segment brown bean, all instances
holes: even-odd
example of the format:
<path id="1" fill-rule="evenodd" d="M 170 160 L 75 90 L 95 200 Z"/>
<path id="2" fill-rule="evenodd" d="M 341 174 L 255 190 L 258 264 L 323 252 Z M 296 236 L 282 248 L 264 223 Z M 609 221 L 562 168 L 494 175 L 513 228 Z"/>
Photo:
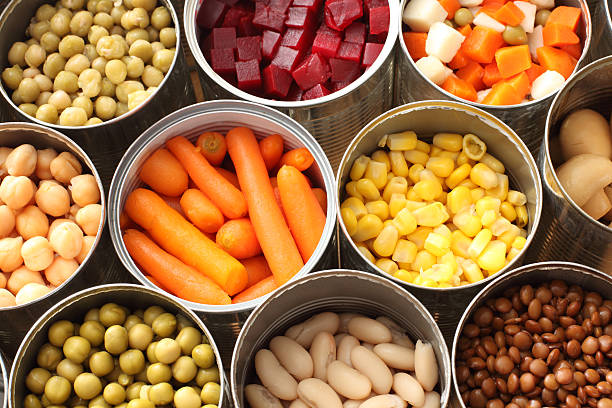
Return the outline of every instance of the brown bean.
<path id="1" fill-rule="evenodd" d="M 530 318 L 531 319 L 536 320 L 540 317 L 542 310 L 542 304 L 539 299 L 535 298 L 530 301 L 528 308 L 528 314 Z"/>
<path id="2" fill-rule="evenodd" d="M 495 370 L 500 374 L 505 375 L 510 373 L 514 367 L 514 363 L 510 357 L 506 356 L 502 356 L 495 359 Z"/>
<path id="3" fill-rule="evenodd" d="M 519 349 L 517 347 L 513 346 L 508 349 L 508 355 L 512 360 L 515 364 L 519 364 L 521 360 L 520 353 Z"/>
<path id="4" fill-rule="evenodd" d="M 517 374 L 515 373 L 511 373 L 508 377 L 507 383 L 508 391 L 509 393 L 514 394 L 518 391 L 519 387 L 519 378 Z"/>
<path id="5" fill-rule="evenodd" d="M 600 378 L 599 374 L 596 370 L 592 369 L 587 369 L 584 373 L 585 376 L 587 381 L 592 384 L 599 382 Z"/>
<path id="6" fill-rule="evenodd" d="M 574 339 L 573 339 L 568 342 L 567 341 L 566 352 L 570 358 L 577 358 L 581 353 L 581 346 L 580 342 Z"/>
<path id="7" fill-rule="evenodd" d="M 524 351 L 530 349 L 532 344 L 532 340 L 530 335 L 525 331 L 520 331 L 514 335 L 513 344 L 515 346 L 520 350 Z"/>
<path id="8" fill-rule="evenodd" d="M 531 301 L 534 297 L 534 290 L 532 286 L 530 285 L 525 285 L 521 287 L 519 296 L 520 296 L 521 301 L 525 306 L 529 305 Z"/>
<path id="9" fill-rule="evenodd" d="M 540 325 L 537 321 L 533 320 L 527 320 L 525 323 L 525 328 L 531 333 L 542 333 L 542 329 Z"/>
<path id="10" fill-rule="evenodd" d="M 547 389 L 552 390 L 556 390 L 559 388 L 559 384 L 556 379 L 555 375 L 551 373 L 548 373 L 544 378 L 543 383 L 546 388 Z"/>
<path id="11" fill-rule="evenodd" d="M 520 384 L 520 388 L 523 393 L 528 393 L 532 391 L 535 387 L 536 383 L 536 380 L 535 376 L 531 373 L 525 373 L 521 375 L 519 380 Z"/>
<path id="12" fill-rule="evenodd" d="M 587 395 L 594 398 L 598 398 L 602 395 L 601 394 L 597 388 L 598 387 L 596 387 L 592 385 L 588 385 L 584 387 L 584 388 Z"/>
<path id="13" fill-rule="evenodd" d="M 581 348 L 583 352 L 590 355 L 596 353 L 599 347 L 599 343 L 597 339 L 595 337 L 589 336 L 583 342 Z"/>
<path id="14" fill-rule="evenodd" d="M 548 368 L 544 360 L 540 359 L 535 359 L 530 362 L 529 367 L 529 371 L 535 375 L 539 377 L 543 377 L 547 374 L 548 370 Z"/>
<path id="15" fill-rule="evenodd" d="M 548 366 L 554 366 L 557 362 L 559 358 L 560 354 L 560 353 L 559 349 L 553 349 L 549 354 L 546 361 Z"/>
<path id="16" fill-rule="evenodd" d="M 572 301 L 568 306 L 566 310 L 566 314 L 571 317 L 575 316 L 579 313 L 582 306 L 582 303 L 578 301 Z"/>
<path id="17" fill-rule="evenodd" d="M 602 335 L 597 339 L 599 344 L 599 348 L 603 353 L 607 353 L 612 350 L 612 336 L 608 335 Z"/>
<path id="18" fill-rule="evenodd" d="M 497 311 L 501 313 L 506 313 L 510 311 L 512 307 L 512 303 L 506 298 L 504 297 L 500 297 L 495 300 L 494 306 Z"/>
<path id="19" fill-rule="evenodd" d="M 571 369 L 569 368 L 560 368 L 560 369 L 556 371 L 555 376 L 556 381 L 561 385 L 565 385 L 571 383 L 573 379 L 573 374 Z"/>
<path id="20" fill-rule="evenodd" d="M 578 325 L 570 325 L 566 330 L 566 336 L 571 339 L 575 339 L 579 341 L 582 341 L 585 337 L 586 336 L 586 332 L 582 326 Z"/>
<path id="21" fill-rule="evenodd" d="M 487 378 L 482 381 L 481 387 L 482 391 L 487 398 L 492 398 L 496 395 L 497 391 L 495 380 L 491 378 Z"/>
<path id="22" fill-rule="evenodd" d="M 554 280 L 550 282 L 550 289 L 553 295 L 557 297 L 565 296 L 567 292 L 568 288 L 567 284 L 564 281 L 560 280 Z"/>
<path id="23" fill-rule="evenodd" d="M 477 309 L 474 313 L 473 318 L 474 323 L 480 327 L 485 327 L 490 325 L 492 321 L 494 316 L 492 310 L 486 306 L 482 306 Z"/>
<path id="24" fill-rule="evenodd" d="M 535 295 L 540 301 L 543 304 L 549 303 L 552 298 L 552 293 L 549 288 L 543 287 L 541 287 L 536 290 Z"/>
<path id="25" fill-rule="evenodd" d="M 486 367 L 486 363 L 485 362 L 482 358 L 478 357 L 473 357 L 469 359 L 468 358 L 467 363 L 469 368 L 473 370 L 480 370 Z"/>
<path id="26" fill-rule="evenodd" d="M 486 408 L 487 398 L 484 394 L 482 390 L 478 389 L 477 389 L 470 391 L 469 398 L 469 406 L 473 407 L 474 408 Z"/>
<path id="27" fill-rule="evenodd" d="M 606 381 L 601 381 L 596 384 L 597 388 L 601 394 L 605 394 L 607 395 L 612 394 L 612 384 Z"/>
<path id="28" fill-rule="evenodd" d="M 539 343 L 535 343 L 532 347 L 532 353 L 536 358 L 545 359 L 548 357 L 550 351 L 547 345 L 543 344 L 545 343 L 537 342 Z"/>

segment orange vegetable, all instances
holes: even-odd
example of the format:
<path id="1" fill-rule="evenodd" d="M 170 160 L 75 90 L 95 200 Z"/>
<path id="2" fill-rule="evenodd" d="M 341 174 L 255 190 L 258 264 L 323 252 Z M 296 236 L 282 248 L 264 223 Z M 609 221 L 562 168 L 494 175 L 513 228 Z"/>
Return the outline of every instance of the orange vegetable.
<path id="1" fill-rule="evenodd" d="M 515 90 L 520 99 L 523 100 L 529 92 L 531 87 L 531 83 L 528 76 L 525 71 L 513 77 L 507 79 L 506 82 L 512 86 Z"/>
<path id="2" fill-rule="evenodd" d="M 556 23 L 552 24 L 546 24 L 542 31 L 543 37 L 543 42 L 545 46 L 558 46 L 571 45 L 578 44 L 580 41 L 579 37 L 570 29 L 566 26 L 559 24 Z"/>
<path id="3" fill-rule="evenodd" d="M 274 186 L 273 189 L 276 202 L 280 209 L 284 219 L 288 226 L 287 218 L 284 210 L 282 206 L 282 203 L 278 186 Z"/>
<path id="4" fill-rule="evenodd" d="M 470 61 L 466 66 L 460 69 L 455 74 L 460 78 L 470 83 L 475 89 L 477 91 L 481 90 L 485 88 L 485 86 L 482 80 L 484 74 L 484 70 L 481 65 L 476 62 Z"/>
<path id="5" fill-rule="evenodd" d="M 201 152 L 208 162 L 215 166 L 220 165 L 224 160 L 227 150 L 226 142 L 222 134 L 215 132 L 204 132 L 198 137 L 196 146 L 199 147 Z"/>
<path id="6" fill-rule="evenodd" d="M 427 37 L 427 33 L 412 32 L 408 31 L 403 33 L 404 42 L 409 53 L 411 57 L 415 62 L 422 58 L 427 56 L 425 49 L 426 41 Z"/>
<path id="7" fill-rule="evenodd" d="M 458 0 L 438 0 L 438 1 L 442 7 L 446 10 L 448 14 L 447 19 L 453 19 L 455 13 L 461 6 Z"/>
<path id="8" fill-rule="evenodd" d="M 153 284 L 159 288 L 165 291 L 170 292 L 165 288 L 164 288 L 162 284 L 153 277 L 149 275 L 145 275 L 146 278 Z"/>
<path id="9" fill-rule="evenodd" d="M 273 188 L 277 187 L 278 186 L 277 179 L 276 177 L 270 177 L 270 182 Z"/>
<path id="10" fill-rule="evenodd" d="M 546 26 L 554 24 L 558 24 L 563 25 L 575 32 L 578 25 L 580 21 L 581 13 L 581 9 L 576 7 L 562 6 L 558 6 L 552 10 L 546 22 Z"/>
<path id="11" fill-rule="evenodd" d="M 518 46 L 511 46 L 498 49 L 495 53 L 495 59 L 500 73 L 503 78 L 508 78 L 517 74 L 530 68 L 532 63 L 531 57 L 528 45 L 520 45 Z"/>
<path id="12" fill-rule="evenodd" d="M 460 98 L 465 99 L 471 101 L 477 101 L 477 94 L 475 89 L 472 84 L 460 78 L 450 75 L 442 85 L 442 88 Z"/>
<path id="13" fill-rule="evenodd" d="M 513 86 L 508 83 L 504 81 L 501 81 L 492 88 L 492 89 L 482 101 L 483 104 L 492 105 L 512 105 L 520 103 L 522 100 L 517 93 Z"/>
<path id="14" fill-rule="evenodd" d="M 467 24 L 463 26 L 456 29 L 461 34 L 466 37 L 469 36 L 472 31 L 472 28 L 470 24 Z"/>
<path id="15" fill-rule="evenodd" d="M 483 83 L 488 87 L 492 87 L 496 83 L 502 80 L 502 78 L 496 63 L 492 61 L 492 63 L 486 65 L 484 69 L 483 79 Z"/>
<path id="16" fill-rule="evenodd" d="M 505 0 L 486 0 L 482 2 L 480 10 L 477 11 L 475 15 L 477 15 L 482 12 L 483 12 L 492 17 L 493 18 L 495 18 L 495 14 L 498 10 L 502 8 L 506 2 Z"/>
<path id="17" fill-rule="evenodd" d="M 184 217 L 185 217 L 185 213 L 184 213 L 180 203 L 180 198 L 178 197 L 170 197 L 162 195 L 159 196 L 164 200 L 164 202 L 167 204 L 176 211 Z"/>
<path id="18" fill-rule="evenodd" d="M 277 134 L 272 134 L 263 139 L 259 141 L 260 150 L 268 171 L 274 168 L 278 163 L 284 151 L 284 141 L 281 135 Z"/>
<path id="19" fill-rule="evenodd" d="M 268 173 L 253 132 L 249 128 L 239 127 L 229 131 L 226 136 L 229 154 L 233 162 L 248 205 L 249 215 L 262 250 L 273 274 L 277 284 L 282 285 L 297 273 L 304 265 L 295 242 L 284 219 L 282 212 L 276 202 L 273 189 L 270 183 Z"/>
<path id="20" fill-rule="evenodd" d="M 317 199 L 323 211 L 326 212 L 327 208 L 327 197 L 326 193 L 323 189 L 319 188 L 312 188 L 312 191 Z"/>
<path id="21" fill-rule="evenodd" d="M 224 222 L 224 217 L 220 210 L 198 189 L 188 189 L 182 196 L 180 200 L 180 205 L 187 218 L 197 227 L 204 232 L 211 233 L 217 232 Z"/>
<path id="22" fill-rule="evenodd" d="M 506 3 L 500 8 L 495 12 L 493 18 L 502 23 L 508 25 L 515 26 L 519 25 L 525 16 L 521 9 L 515 5 L 512 1 Z"/>
<path id="23" fill-rule="evenodd" d="M 280 160 L 279 168 L 285 165 L 292 166 L 296 168 L 300 171 L 304 171 L 310 167 L 314 163 L 314 158 L 308 149 L 304 147 L 305 148 L 298 148 L 290 150 L 283 154 Z"/>
<path id="24" fill-rule="evenodd" d="M 120 214 L 119 222 L 121 230 L 125 230 L 125 229 L 134 227 L 135 225 L 133 222 L 125 212 L 126 211 L 122 211 Z"/>
<path id="25" fill-rule="evenodd" d="M 247 271 L 248 277 L 248 281 L 247 288 L 252 286 L 258 282 L 272 275 L 272 273 L 264 256 L 256 256 L 249 258 L 241 260 Z"/>
<path id="26" fill-rule="evenodd" d="M 216 235 L 216 241 L 219 246 L 237 259 L 249 258 L 261 254 L 261 247 L 257 240 L 253 226 L 248 218 L 230 220 L 221 226 Z"/>
<path id="27" fill-rule="evenodd" d="M 208 304 L 231 304 L 231 298 L 213 281 L 168 253 L 157 245 L 143 233 L 133 229 L 125 231 L 123 238 L 126 248 L 133 259 L 140 267 L 164 288 L 175 295 L 183 299 L 194 302 Z"/>
<path id="28" fill-rule="evenodd" d="M 164 148 L 160 148 L 153 153 L 144 163 L 139 174 L 141 180 L 159 194 L 170 196 L 179 196 L 188 188 L 188 177 L 187 173 L 179 161 L 174 155 Z"/>
<path id="29" fill-rule="evenodd" d="M 466 56 L 479 63 L 491 63 L 495 57 L 495 53 L 504 43 L 501 33 L 498 32 L 490 28 L 481 26 L 476 26 L 465 40 L 461 47 Z"/>
<path id="30" fill-rule="evenodd" d="M 269 293 L 273 291 L 278 288 L 273 276 L 271 276 L 262 280 L 235 296 L 232 300 L 233 304 L 245 302 L 256 299 Z"/>
<path id="31" fill-rule="evenodd" d="M 447 64 L 450 69 L 456 70 L 464 67 L 468 65 L 472 60 L 463 52 L 461 48 L 460 48 L 455 55 L 451 61 Z"/>
<path id="32" fill-rule="evenodd" d="M 246 202 L 241 192 L 227 180 L 217 172 L 197 149 L 185 137 L 178 136 L 167 141 L 166 145 L 171 152 L 177 157 L 186 169 L 192 179 L 201 191 L 209 197 L 227 218 L 231 219 L 244 217 L 247 213 L 247 207 Z"/>
<path id="33" fill-rule="evenodd" d="M 240 189 L 240 187 L 238 179 L 235 173 L 232 172 L 221 167 L 215 167 L 215 170 L 228 181 L 238 189 Z"/>
<path id="34" fill-rule="evenodd" d="M 534 80 L 546 71 L 546 70 L 539 65 L 534 63 L 532 63 L 532 65 L 529 69 L 525 71 L 529 79 L 530 83 L 533 83 Z"/>
<path id="35" fill-rule="evenodd" d="M 154 192 L 146 189 L 138 188 L 130 193 L 125 204 L 125 209 L 130 218 L 148 232 L 153 240 L 165 250 L 202 274 L 213 280 L 226 292 L 230 295 L 234 295 L 244 289 L 248 280 L 246 270 L 240 262 L 219 248 L 198 229 L 169 206 Z M 165 286 L 169 288 L 171 287 L 162 281 Z M 155 274 L 151 275 L 159 279 Z"/>
<path id="36" fill-rule="evenodd" d="M 580 42 L 576 44 L 564 45 L 559 46 L 560 49 L 566 52 L 574 58 L 579 59 L 581 56 L 583 51 L 582 46 Z"/>
<path id="37" fill-rule="evenodd" d="M 541 46 L 536 51 L 540 65 L 546 70 L 553 70 L 558 72 L 563 75 L 567 79 L 571 75 L 577 63 L 576 59 L 575 59 L 565 51 L 547 46 Z"/>

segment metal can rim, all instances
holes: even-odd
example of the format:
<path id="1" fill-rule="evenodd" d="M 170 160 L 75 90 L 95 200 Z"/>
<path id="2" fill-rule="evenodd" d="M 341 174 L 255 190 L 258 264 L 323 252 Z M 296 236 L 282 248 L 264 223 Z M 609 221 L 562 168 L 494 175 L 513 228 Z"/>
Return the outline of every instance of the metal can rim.
<path id="1" fill-rule="evenodd" d="M 7 408 L 8 406 L 8 373 L 4 359 L 0 353 L 0 369 L 2 377 L 1 376 L 3 391 L 3 397 L 1 403 L 3 408 Z"/>
<path id="2" fill-rule="evenodd" d="M 612 5 L 611 0 L 601 0 L 604 1 L 604 6 L 606 11 L 608 27 L 611 31 L 612 29 L 612 10 L 611 12 Z"/>

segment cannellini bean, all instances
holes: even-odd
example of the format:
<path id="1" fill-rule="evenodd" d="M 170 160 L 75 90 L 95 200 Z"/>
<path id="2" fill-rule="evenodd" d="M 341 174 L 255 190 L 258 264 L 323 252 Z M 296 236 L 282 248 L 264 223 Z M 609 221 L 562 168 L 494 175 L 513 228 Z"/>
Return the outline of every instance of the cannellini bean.
<path id="1" fill-rule="evenodd" d="M 313 373 L 313 362 L 310 354 L 300 345 L 292 339 L 285 336 L 275 336 L 270 342 L 270 349 L 281 364 L 289 373 L 299 380 L 312 377 Z"/>
<path id="2" fill-rule="evenodd" d="M 47 280 L 50 283 L 55 286 L 60 286 L 64 282 L 77 270 L 79 266 L 77 262 L 73 259 L 66 259 L 61 257 L 56 257 L 49 267 L 46 268 L 44 272 Z"/>
<path id="3" fill-rule="evenodd" d="M 83 242 L 81 250 L 79 253 L 75 258 L 76 261 L 80 264 L 82 264 L 94 245 L 96 238 L 95 236 L 84 236 L 83 238 Z"/>
<path id="4" fill-rule="evenodd" d="M 9 235 L 13 230 L 15 226 L 15 215 L 11 209 L 6 205 L 0 205 L 0 238 L 3 238 Z"/>
<path id="5" fill-rule="evenodd" d="M 348 325 L 351 319 L 355 317 L 363 317 L 363 315 L 355 313 L 350 313 L 346 312 L 348 313 L 339 313 L 340 323 L 338 331 L 340 333 L 348 333 Z"/>
<path id="6" fill-rule="evenodd" d="M 399 396 L 410 404 L 419 407 L 423 405 L 425 401 L 425 396 L 423 388 L 413 376 L 404 372 L 394 374 L 393 379 L 393 389 Z"/>
<path id="7" fill-rule="evenodd" d="M 361 345 L 371 351 L 373 351 L 374 345 L 370 343 L 365 343 L 365 342 L 361 344 Z"/>
<path id="8" fill-rule="evenodd" d="M 582 208 L 588 215 L 597 220 L 607 214 L 612 208 L 612 204 L 605 191 L 601 189 L 592 196 L 582 207 Z"/>
<path id="9" fill-rule="evenodd" d="M 393 381 L 392 373 L 382 360 L 373 352 L 362 346 L 356 346 L 351 352 L 351 360 L 353 367 L 366 376 L 371 381 L 373 391 L 378 394 L 387 394 L 391 389 Z"/>
<path id="10" fill-rule="evenodd" d="M 580 154 L 571 158 L 558 168 L 556 170 L 559 181 L 567 193 L 578 206 L 582 207 L 599 190 L 612 183 L 612 161 L 608 158 L 601 156 L 590 154 Z"/>
<path id="11" fill-rule="evenodd" d="M 406 408 L 407 406 L 406 402 L 398 396 L 393 394 L 384 394 L 372 397 L 368 399 L 359 406 L 359 408 Z"/>
<path id="12" fill-rule="evenodd" d="M 299 399 L 295 399 L 289 406 L 289 408 L 310 408 L 308 405 L 301 400 Z"/>
<path id="13" fill-rule="evenodd" d="M 21 305 L 32 301 L 44 296 L 52 290 L 52 289 L 44 285 L 37 283 L 28 283 L 18 292 L 15 298 L 17 305 Z"/>
<path id="14" fill-rule="evenodd" d="M 255 366 L 256 372 L 263 385 L 275 396 L 284 400 L 293 400 L 297 398 L 297 382 L 285 368 L 281 366 L 278 360 L 270 350 L 262 349 L 255 354 Z"/>
<path id="15" fill-rule="evenodd" d="M 343 408 L 359 408 L 360 406 L 365 400 L 353 400 L 349 399 L 343 402 Z"/>
<path id="16" fill-rule="evenodd" d="M 0 271 L 5 272 L 12 272 L 18 268 L 23 264 L 23 259 L 21 255 L 21 249 L 23 242 L 23 237 L 9 238 L 0 239 Z"/>
<path id="17" fill-rule="evenodd" d="M 29 239 L 24 243 L 21 249 L 21 253 L 25 266 L 32 271 L 41 271 L 50 266 L 54 259 L 54 251 L 47 239 L 41 236 L 37 236 Z"/>
<path id="18" fill-rule="evenodd" d="M 388 327 L 390 329 L 392 336 L 392 343 L 402 346 L 414 349 L 414 344 L 403 328 L 398 325 L 392 320 L 383 316 L 379 316 L 376 320 Z"/>
<path id="19" fill-rule="evenodd" d="M 6 158 L 5 165 L 9 175 L 14 176 L 30 176 L 34 171 L 36 167 L 37 157 L 36 149 L 31 144 L 24 144 L 15 148 Z"/>
<path id="20" fill-rule="evenodd" d="M 360 342 L 354 336 L 346 335 L 340 342 L 337 349 L 337 359 L 342 362 L 351 367 L 352 367 L 351 356 L 351 351 L 356 347 L 360 345 Z"/>
<path id="21" fill-rule="evenodd" d="M 245 396 L 251 408 L 282 408 L 281 402 L 264 387 L 260 385 L 256 384 L 250 384 L 245 387 Z"/>
<path id="22" fill-rule="evenodd" d="M 396 369 L 414 371 L 414 349 L 412 349 L 391 343 L 383 343 L 375 346 L 373 350 L 375 354 L 379 356 L 388 366 Z"/>
<path id="23" fill-rule="evenodd" d="M 351 399 L 362 399 L 370 395 L 372 385 L 369 379 L 358 371 L 351 367 L 340 361 L 334 361 L 328 366 L 327 373 L 327 382 L 336 392 L 344 397 Z"/>
<path id="24" fill-rule="evenodd" d="M 313 363 L 313 376 L 327 382 L 327 368 L 330 363 L 336 359 L 336 348 L 335 341 L 331 333 L 325 332 L 319 332 L 314 338 L 310 349 L 310 353 Z"/>
<path id="25" fill-rule="evenodd" d="M 88 204 L 78 210 L 76 214 L 75 219 L 78 224 L 82 229 L 85 234 L 90 235 L 96 235 L 100 226 L 101 221 L 102 217 L 102 206 L 99 204 Z"/>
<path id="26" fill-rule="evenodd" d="M 306 403 L 309 406 L 313 408 L 342 408 L 342 403 L 339 397 L 333 389 L 327 384 L 321 380 L 316 378 L 310 378 L 301 381 L 298 385 L 297 390 L 300 399 Z"/>
<path id="27" fill-rule="evenodd" d="M 336 344 L 336 346 L 337 348 L 344 337 L 348 336 L 348 334 L 346 333 L 339 333 L 334 336 L 334 340 Z"/>
<path id="28" fill-rule="evenodd" d="M 309 348 L 316 334 L 323 331 L 327 332 L 333 335 L 338 331 L 339 325 L 339 317 L 336 313 L 328 312 L 322 312 L 312 317 L 299 325 L 291 327 L 286 331 L 285 336 L 293 339 L 304 347 Z"/>
<path id="29" fill-rule="evenodd" d="M 7 290 L 5 289 L 0 289 L 0 308 L 4 307 L 8 307 L 15 306 L 16 304 L 16 300 L 14 295 Z"/>
<path id="30" fill-rule="evenodd" d="M 425 392 L 425 401 L 422 407 L 420 408 L 440 408 L 441 404 L 440 401 L 440 395 L 435 391 Z"/>
<path id="31" fill-rule="evenodd" d="M 391 341 L 392 339 L 391 331 L 383 324 L 373 319 L 365 317 L 355 317 L 348 323 L 348 330 L 351 335 L 362 341 L 374 344 L 387 343 Z"/>
<path id="32" fill-rule="evenodd" d="M 438 381 L 439 376 L 438 371 L 438 365 L 433 348 L 430 343 L 425 343 L 418 339 L 415 349 L 415 372 L 416 378 L 425 391 L 432 391 Z"/>
<path id="33" fill-rule="evenodd" d="M 31 283 L 36 283 L 44 285 L 45 283 L 40 273 L 29 269 L 26 267 L 22 266 L 11 273 L 11 275 L 7 282 L 7 289 L 11 292 L 16 295 L 26 284 Z"/>
<path id="34" fill-rule="evenodd" d="M 54 149 L 50 148 L 46 149 L 37 151 L 37 160 L 35 172 L 36 176 L 41 180 L 47 180 L 53 177 L 50 170 L 50 163 L 58 154 Z"/>

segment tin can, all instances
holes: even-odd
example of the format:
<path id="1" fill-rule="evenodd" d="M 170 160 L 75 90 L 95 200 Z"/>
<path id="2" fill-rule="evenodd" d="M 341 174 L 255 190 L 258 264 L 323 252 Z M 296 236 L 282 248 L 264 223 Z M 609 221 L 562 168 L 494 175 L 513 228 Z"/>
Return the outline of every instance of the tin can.
<path id="1" fill-rule="evenodd" d="M 551 259 L 568 261 L 578 259 L 584 264 L 612 274 L 612 229 L 589 216 L 572 200 L 561 185 L 554 169 L 561 164 L 558 142 L 558 131 L 562 121 L 570 112 L 584 107 L 599 110 L 607 116 L 612 102 L 612 55 L 590 64 L 578 72 L 565 86 L 555 98 L 548 114 L 542 147 L 539 154 L 538 163 L 543 179 L 546 207 L 550 209 L 550 222 L 540 231 L 542 238 L 538 240 L 537 260 L 542 261 Z"/>
<path id="2" fill-rule="evenodd" d="M 587 0 L 589 5 L 592 21 L 593 32 L 592 37 L 593 38 L 592 51 L 587 62 L 591 62 L 599 58 L 612 54 L 612 20 L 610 12 L 612 5 L 612 0 Z"/>
<path id="3" fill-rule="evenodd" d="M 8 372 L 3 358 L 0 354 L 0 370 L 1 374 L 0 381 L 1 379 L 0 388 L 0 399 L 3 408 L 7 408 L 8 394 L 6 388 L 8 384 Z"/>
<path id="4" fill-rule="evenodd" d="M 511 127 L 521 138 L 535 157 L 540 146 L 544 129 L 546 113 L 554 96 L 554 93 L 544 98 L 527 102 L 519 105 L 511 105 L 495 106 L 472 102 L 459 98 L 436 85 L 422 74 L 410 56 L 402 37 L 403 26 L 401 12 L 397 21 L 399 36 L 399 49 L 396 74 L 398 76 L 396 93 L 398 97 L 397 104 L 403 104 L 414 101 L 433 99 L 444 99 L 462 102 L 479 108 L 497 117 Z M 558 6 L 562 5 L 578 7 L 582 10 L 578 34 L 583 39 L 583 52 L 577 64 L 576 69 L 582 66 L 589 53 L 592 35 L 591 17 L 586 0 L 561 0 L 554 3 Z M 400 10 L 404 10 L 408 0 L 402 0 Z"/>
<path id="5" fill-rule="evenodd" d="M 475 107 L 452 101 L 424 101 L 404 105 L 391 110 L 373 120 L 361 130 L 349 146 L 342 160 L 337 176 L 337 196 L 339 200 L 338 207 L 345 197 L 344 187 L 348 180 L 351 167 L 355 159 L 362 154 L 371 154 L 377 147 L 377 143 L 383 135 L 409 130 L 414 130 L 421 139 L 429 141 L 436 132 L 474 133 L 487 144 L 487 151 L 504 163 L 510 181 L 510 185 L 526 194 L 529 219 L 527 242 L 520 255 L 515 258 L 494 276 L 503 274 L 519 265 L 532 240 L 539 223 L 542 205 L 542 188 L 536 164 L 524 143 L 513 130 L 496 117 Z M 470 297 L 494 277 L 489 277 L 479 282 L 463 286 L 450 288 L 428 288 L 405 282 L 387 274 L 373 264 L 360 252 L 348 233 L 342 217 L 338 216 L 342 267 L 375 272 L 404 286 L 428 307 L 450 344 L 456 322 Z"/>
<path id="6" fill-rule="evenodd" d="M 457 326 L 452 347 L 453 381 L 453 391 L 460 396 L 459 385 L 457 379 L 455 367 L 458 351 L 458 342 L 464 327 L 475 310 L 489 299 L 493 299 L 501 295 L 510 288 L 528 284 L 533 286 L 543 282 L 549 282 L 556 279 L 563 280 L 570 285 L 574 284 L 579 286 L 586 291 L 594 291 L 600 294 L 605 298 L 612 298 L 612 277 L 601 272 L 583 265 L 569 262 L 544 262 L 526 265 L 513 271 L 513 273 L 501 276 L 490 283 L 475 296 L 466 309 Z M 466 408 L 462 400 L 458 397 L 457 407 Z"/>
<path id="7" fill-rule="evenodd" d="M 47 332 L 50 326 L 58 320 L 81 321 L 87 310 L 101 306 L 106 303 L 113 302 L 119 305 L 134 309 L 145 309 L 150 306 L 156 305 L 160 306 L 170 313 L 183 316 L 202 332 L 209 342 L 213 350 L 219 370 L 222 385 L 226 383 L 221 356 L 213 338 L 207 328 L 195 314 L 181 303 L 162 293 L 139 285 L 121 284 L 109 284 L 86 289 L 60 301 L 46 312 L 32 327 L 26 335 L 15 357 L 10 376 L 8 389 L 9 395 L 9 403 L 11 407 L 22 407 L 25 396 L 29 393 L 25 386 L 25 379 L 29 371 L 36 366 L 36 360 L 37 352 L 43 344 L 48 342 Z M 221 408 L 225 390 L 222 386 L 219 408 Z"/>
<path id="8" fill-rule="evenodd" d="M 109 198 L 109 222 L 112 241 L 122 263 L 134 277 L 146 286 L 156 288 L 140 271 L 125 248 L 119 223 L 119 218 L 126 199 L 130 192 L 142 185 L 138 175 L 140 168 L 145 160 L 168 140 L 177 135 L 182 135 L 193 141 L 204 131 L 217 131 L 224 134 L 231 129 L 238 126 L 245 126 L 251 128 L 259 139 L 277 132 L 283 137 L 287 148 L 307 147 L 315 159 L 315 163 L 307 172 L 314 183 L 325 189 L 327 196 L 327 219 L 323 234 L 317 248 L 307 263 L 298 273 L 295 278 L 314 270 L 324 269 L 338 265 L 335 250 L 336 203 L 334 179 L 330 164 L 321 148 L 308 132 L 298 123 L 274 109 L 248 102 L 232 100 L 204 102 L 182 109 L 166 117 L 151 127 L 138 138 L 127 151 L 117 170 L 112 182 Z M 264 297 L 247 302 L 224 306 L 206 305 L 187 301 L 171 296 L 175 301 L 179 301 L 199 313 L 219 342 L 223 356 L 230 356 L 236 338 L 243 322 L 254 307 L 263 301 Z"/>
<path id="9" fill-rule="evenodd" d="M 322 146 L 335 171 L 350 139 L 370 120 L 393 106 L 394 51 L 397 35 L 397 27 L 394 23 L 400 14 L 399 5 L 395 0 L 389 1 L 390 13 L 389 31 L 383 49 L 374 64 L 361 76 L 345 88 L 321 98 L 305 101 L 282 101 L 267 99 L 255 96 L 241 90 L 226 81 L 213 70 L 202 53 L 198 42 L 200 31 L 196 23 L 196 16 L 203 0 L 186 0 L 184 11 L 184 21 L 185 33 L 190 50 L 207 79 L 203 84 L 204 91 L 208 99 L 241 99 L 276 108 L 302 124 Z"/>
<path id="10" fill-rule="evenodd" d="M 243 392 L 245 385 L 257 382 L 254 370 L 254 356 L 258 350 L 265 347 L 274 336 L 283 334 L 287 328 L 303 321 L 315 314 L 325 311 L 358 313 L 373 317 L 386 316 L 393 320 L 407 331 L 414 341 L 420 339 L 431 343 L 435 352 L 439 369 L 439 381 L 437 389 L 441 396 L 441 407 L 447 407 L 450 394 L 450 362 L 447 348 L 440 330 L 427 310 L 416 298 L 399 286 L 381 277 L 363 272 L 342 269 L 325 271 L 310 274 L 292 282 L 280 291 L 267 299 L 256 308 L 248 319 L 236 343 L 232 360 L 230 383 L 234 408 L 246 408 Z"/>

